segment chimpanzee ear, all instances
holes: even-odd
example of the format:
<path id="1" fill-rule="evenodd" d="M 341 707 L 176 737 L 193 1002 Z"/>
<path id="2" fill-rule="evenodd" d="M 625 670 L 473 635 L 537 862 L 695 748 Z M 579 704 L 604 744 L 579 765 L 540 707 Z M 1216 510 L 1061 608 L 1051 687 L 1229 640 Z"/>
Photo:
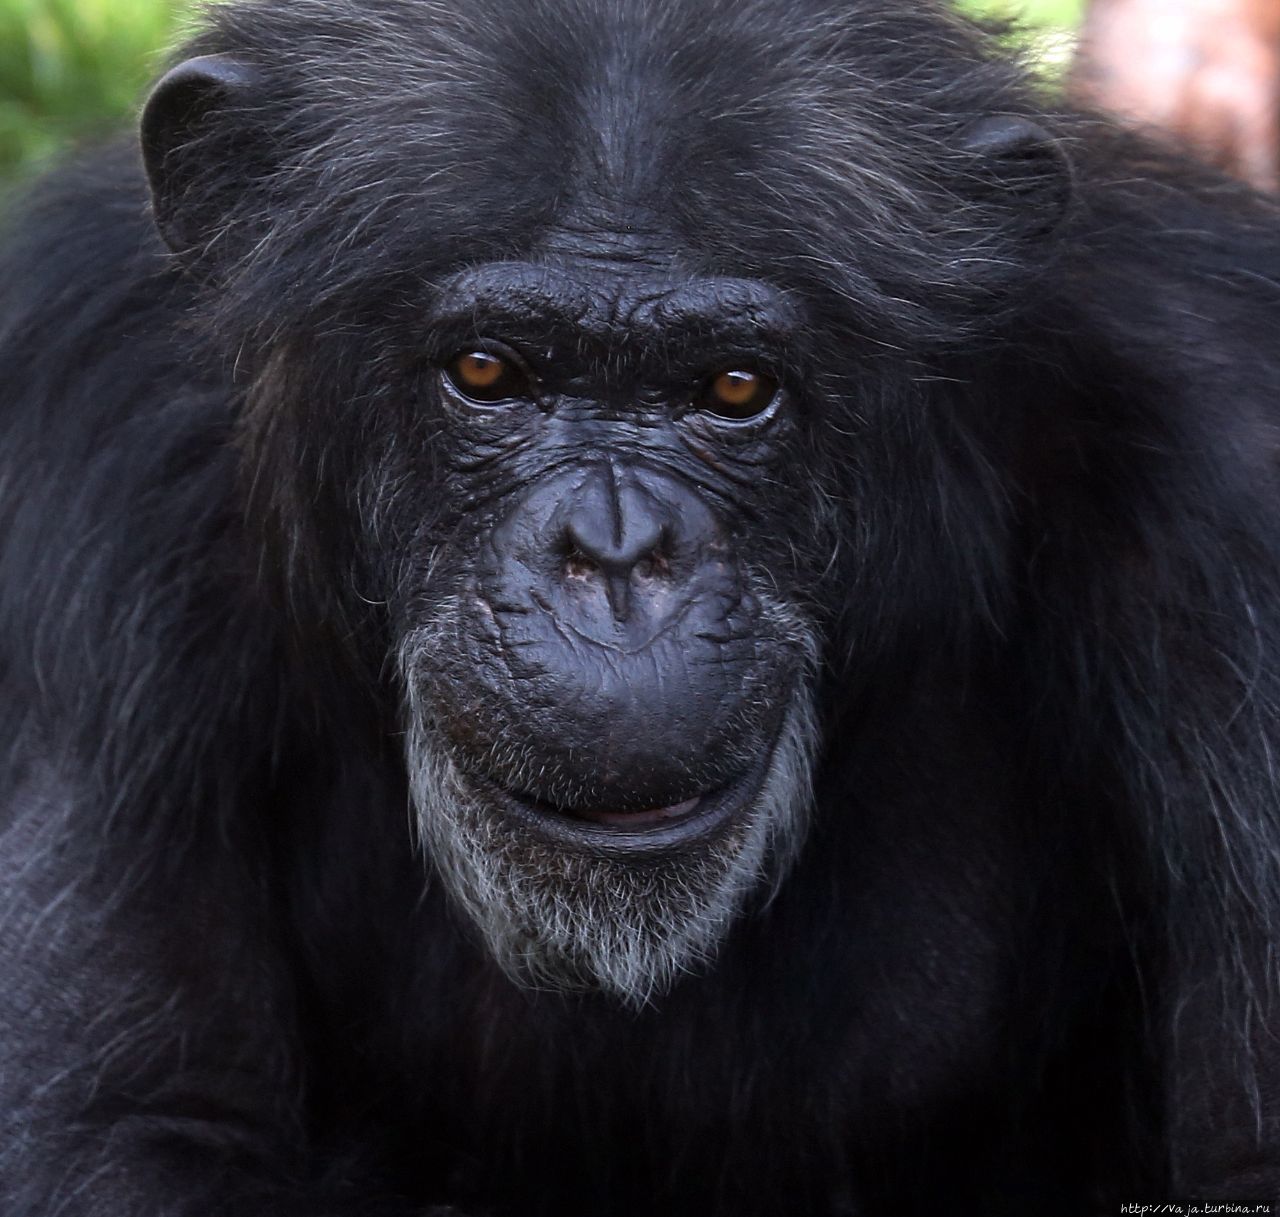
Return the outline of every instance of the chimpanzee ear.
<path id="1" fill-rule="evenodd" d="M 1047 231 L 1056 226 L 1068 209 L 1072 196 L 1072 173 L 1069 161 L 1061 141 L 1042 125 L 1022 115 L 1001 114 L 986 116 L 971 123 L 960 132 L 958 147 L 960 151 L 978 159 L 984 171 L 1010 202 L 1034 215 L 1037 222 L 1032 226 Z"/>
<path id="2" fill-rule="evenodd" d="M 241 188 L 249 182 L 262 153 L 261 143 L 244 117 L 257 78 L 251 69 L 229 57 L 210 55 L 184 61 L 161 78 L 146 101 L 141 120 L 141 143 L 144 163 L 152 194 L 154 217 L 164 241 L 176 252 L 187 252 L 207 245 L 236 202 Z"/>

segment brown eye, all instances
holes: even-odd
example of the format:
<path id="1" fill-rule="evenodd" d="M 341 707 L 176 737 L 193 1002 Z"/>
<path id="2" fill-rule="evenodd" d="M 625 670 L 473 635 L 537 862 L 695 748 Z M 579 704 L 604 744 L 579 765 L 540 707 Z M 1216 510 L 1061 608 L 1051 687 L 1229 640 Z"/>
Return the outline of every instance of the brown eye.
<path id="1" fill-rule="evenodd" d="M 718 417 L 734 421 L 744 421 L 762 413 L 773 402 L 778 390 L 778 381 L 763 373 L 745 370 L 730 370 L 717 375 L 708 382 L 697 403 L 699 408 Z"/>
<path id="2" fill-rule="evenodd" d="M 452 386 L 467 399 L 482 403 L 496 403 L 512 399 L 531 396 L 532 391 L 527 375 L 512 362 L 496 354 L 478 350 L 457 354 L 445 365 L 444 374 Z"/>

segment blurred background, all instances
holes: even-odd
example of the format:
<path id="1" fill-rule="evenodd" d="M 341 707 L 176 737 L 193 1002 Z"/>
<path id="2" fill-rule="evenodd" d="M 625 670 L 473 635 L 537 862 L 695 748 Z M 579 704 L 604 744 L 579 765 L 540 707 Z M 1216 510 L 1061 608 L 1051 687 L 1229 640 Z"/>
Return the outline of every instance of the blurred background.
<path id="1" fill-rule="evenodd" d="M 0 176 L 8 177 L 32 167 L 68 141 L 106 129 L 135 111 L 142 90 L 153 75 L 160 56 L 179 34 L 190 6 L 180 0 L 0 0 Z"/>
<path id="2" fill-rule="evenodd" d="M 68 141 L 91 136 L 134 114 L 145 85 L 155 75 L 162 53 L 179 38 L 194 6 L 189 0 L 0 0 L 0 177 L 10 178 L 30 169 Z M 1025 6 L 1027 20 L 1039 28 L 1061 33 L 1070 32 L 1079 20 L 1081 6 L 1073 0 L 1028 0 Z M 978 12 L 1007 12 L 1003 4 L 971 0 L 964 6 Z"/>

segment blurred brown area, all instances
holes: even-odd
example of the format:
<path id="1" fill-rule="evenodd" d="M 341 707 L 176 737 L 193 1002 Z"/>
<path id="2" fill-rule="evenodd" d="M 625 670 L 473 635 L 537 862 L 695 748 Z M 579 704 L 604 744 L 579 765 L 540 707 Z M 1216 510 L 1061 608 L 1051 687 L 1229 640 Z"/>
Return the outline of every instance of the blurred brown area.
<path id="1" fill-rule="evenodd" d="M 1086 19 L 1070 86 L 1076 97 L 1137 123 L 1162 129 L 1187 142 L 1216 165 L 1265 189 L 1280 190 L 1280 0 L 1092 0 Z"/>

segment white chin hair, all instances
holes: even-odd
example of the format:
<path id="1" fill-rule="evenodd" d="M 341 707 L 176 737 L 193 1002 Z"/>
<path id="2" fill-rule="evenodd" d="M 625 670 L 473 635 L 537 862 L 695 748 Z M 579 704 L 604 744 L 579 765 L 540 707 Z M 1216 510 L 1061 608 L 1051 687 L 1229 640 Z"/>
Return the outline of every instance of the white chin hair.
<path id="1" fill-rule="evenodd" d="M 713 957 L 750 892 L 780 882 L 803 838 L 811 795 L 810 778 L 816 734 L 811 692 L 806 681 L 797 685 L 759 792 L 728 827 L 705 844 L 638 867 L 628 861 L 556 847 L 515 826 L 479 798 L 429 725 L 429 713 L 409 680 L 407 760 L 418 829 L 429 862 L 479 932 L 493 958 L 513 981 L 525 987 L 562 990 L 598 989 L 640 1006 Z"/>

